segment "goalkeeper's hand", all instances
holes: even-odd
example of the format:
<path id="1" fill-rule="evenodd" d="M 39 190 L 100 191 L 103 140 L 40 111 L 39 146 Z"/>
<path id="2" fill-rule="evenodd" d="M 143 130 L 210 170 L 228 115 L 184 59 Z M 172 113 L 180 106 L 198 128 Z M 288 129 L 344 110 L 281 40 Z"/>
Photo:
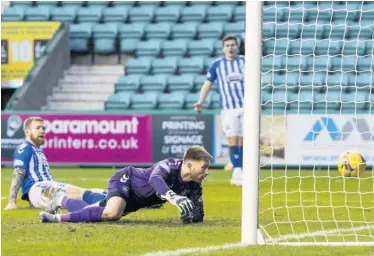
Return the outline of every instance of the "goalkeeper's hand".
<path id="1" fill-rule="evenodd" d="M 192 212 L 187 214 L 181 215 L 180 214 L 180 218 L 183 224 L 188 224 L 193 223 L 193 214 Z"/>
<path id="2" fill-rule="evenodd" d="M 181 218 L 187 216 L 192 215 L 193 209 L 193 204 L 191 200 L 184 196 L 180 196 L 171 190 L 170 190 L 166 193 L 165 197 L 168 201 L 179 209 Z"/>

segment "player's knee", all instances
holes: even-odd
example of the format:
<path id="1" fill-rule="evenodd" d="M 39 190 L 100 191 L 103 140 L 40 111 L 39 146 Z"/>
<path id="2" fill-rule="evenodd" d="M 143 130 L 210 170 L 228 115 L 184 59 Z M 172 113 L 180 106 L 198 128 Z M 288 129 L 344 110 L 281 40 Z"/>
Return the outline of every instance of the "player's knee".
<path id="1" fill-rule="evenodd" d="M 121 217 L 121 216 L 118 212 L 110 210 L 105 209 L 102 214 L 102 219 L 108 221 L 116 221 L 120 219 Z"/>

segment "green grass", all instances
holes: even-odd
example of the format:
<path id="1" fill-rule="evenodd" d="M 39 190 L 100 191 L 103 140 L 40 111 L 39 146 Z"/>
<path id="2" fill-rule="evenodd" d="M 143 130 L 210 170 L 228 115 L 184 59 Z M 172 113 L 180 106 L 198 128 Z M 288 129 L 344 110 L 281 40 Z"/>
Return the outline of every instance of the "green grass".
<path id="1" fill-rule="evenodd" d="M 20 209 L 11 211 L 2 211 L 2 255 L 136 255 L 163 250 L 174 250 L 191 247 L 204 247 L 229 243 L 236 243 L 240 241 L 241 203 L 241 188 L 229 185 L 230 172 L 220 171 L 213 171 L 204 185 L 205 220 L 203 224 L 189 225 L 180 225 L 177 210 L 167 203 L 162 209 L 150 210 L 141 210 L 122 218 L 120 222 L 112 223 L 80 224 L 41 224 L 38 217 L 40 210 L 27 208 L 27 204 L 19 200 Z M 304 233 L 331 229 L 367 226 L 364 220 L 374 223 L 374 189 L 372 173 L 367 173 L 364 179 L 346 179 L 336 176 L 335 172 L 287 171 L 287 180 L 284 171 L 261 171 L 260 223 L 273 238 L 283 235 Z M 275 246 L 255 246 L 210 252 L 203 255 L 311 255 L 369 255 L 374 249 L 367 247 L 297 247 Z M 107 169 L 54 169 L 53 174 L 56 180 L 88 188 L 106 188 L 108 179 L 115 170 Z M 353 232 L 342 232 L 343 237 L 332 233 L 327 237 L 323 236 L 299 239 L 303 241 L 373 241 L 374 229 L 355 232 L 357 236 L 352 236 Z M 2 169 L 2 198 L 2 208 L 6 205 L 12 173 L 11 169 Z M 331 175 L 333 179 L 328 179 L 325 175 Z"/>

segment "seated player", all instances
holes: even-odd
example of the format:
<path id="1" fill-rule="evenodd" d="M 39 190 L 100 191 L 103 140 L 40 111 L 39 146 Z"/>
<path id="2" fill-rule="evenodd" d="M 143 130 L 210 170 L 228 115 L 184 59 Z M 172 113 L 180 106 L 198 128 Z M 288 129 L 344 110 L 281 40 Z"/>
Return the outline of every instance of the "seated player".
<path id="1" fill-rule="evenodd" d="M 9 202 L 4 210 L 17 209 L 16 201 L 18 192 L 22 185 L 22 200 L 28 201 L 30 207 L 41 208 L 46 208 L 53 200 L 55 191 L 61 191 L 70 198 L 81 199 L 90 204 L 97 202 L 105 198 L 106 195 L 102 189 L 89 190 L 71 185 L 54 181 L 50 171 L 48 162 L 41 148 L 45 141 L 45 129 L 44 120 L 39 117 L 30 117 L 24 121 L 24 130 L 26 138 L 24 143 L 17 147 L 14 154 L 14 175 L 11 184 L 9 196 Z"/>
<path id="2" fill-rule="evenodd" d="M 115 173 L 109 181 L 108 188 L 108 194 L 106 199 L 97 204 L 88 206 L 88 204 L 80 200 L 74 200 L 69 198 L 61 193 L 57 193 L 52 203 L 46 210 L 50 212 L 41 212 L 40 215 L 41 222 L 86 222 L 109 221 L 117 221 L 123 216 L 142 208 L 148 207 L 168 201 L 179 209 L 180 213 L 180 217 L 183 223 L 189 223 L 202 222 L 204 217 L 201 183 L 208 174 L 208 168 L 212 157 L 204 148 L 197 146 L 187 148 L 183 160 L 177 159 L 165 159 L 146 169 L 130 167 L 126 167 Z M 60 207 L 75 211 L 66 214 L 52 214 Z"/>

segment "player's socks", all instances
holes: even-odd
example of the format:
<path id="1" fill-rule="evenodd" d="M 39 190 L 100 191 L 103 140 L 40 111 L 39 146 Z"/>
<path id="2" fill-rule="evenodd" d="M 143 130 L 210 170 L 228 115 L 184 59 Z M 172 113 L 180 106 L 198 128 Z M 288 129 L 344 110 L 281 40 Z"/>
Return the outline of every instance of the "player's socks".
<path id="1" fill-rule="evenodd" d="M 101 220 L 101 217 L 104 210 L 104 207 L 96 206 L 90 206 L 80 210 L 69 213 L 68 214 L 58 215 L 60 222 L 97 222 Z"/>
<path id="2" fill-rule="evenodd" d="M 239 161 L 238 165 L 239 165 L 238 167 L 242 168 L 243 166 L 243 148 L 242 146 L 238 146 Z"/>
<path id="3" fill-rule="evenodd" d="M 86 190 L 83 195 L 83 201 L 90 205 L 100 201 L 104 199 L 105 199 L 106 195 L 105 194 L 92 192 L 91 190 Z"/>
<path id="4" fill-rule="evenodd" d="M 233 168 L 241 167 L 240 164 L 240 153 L 239 151 L 240 147 L 238 146 L 229 146 L 230 155 L 230 159 L 233 165 Z"/>
<path id="5" fill-rule="evenodd" d="M 70 212 L 72 212 L 80 210 L 84 208 L 89 205 L 89 204 L 82 200 L 71 199 L 66 196 L 64 196 L 61 202 L 61 206 L 65 209 L 66 209 Z"/>

